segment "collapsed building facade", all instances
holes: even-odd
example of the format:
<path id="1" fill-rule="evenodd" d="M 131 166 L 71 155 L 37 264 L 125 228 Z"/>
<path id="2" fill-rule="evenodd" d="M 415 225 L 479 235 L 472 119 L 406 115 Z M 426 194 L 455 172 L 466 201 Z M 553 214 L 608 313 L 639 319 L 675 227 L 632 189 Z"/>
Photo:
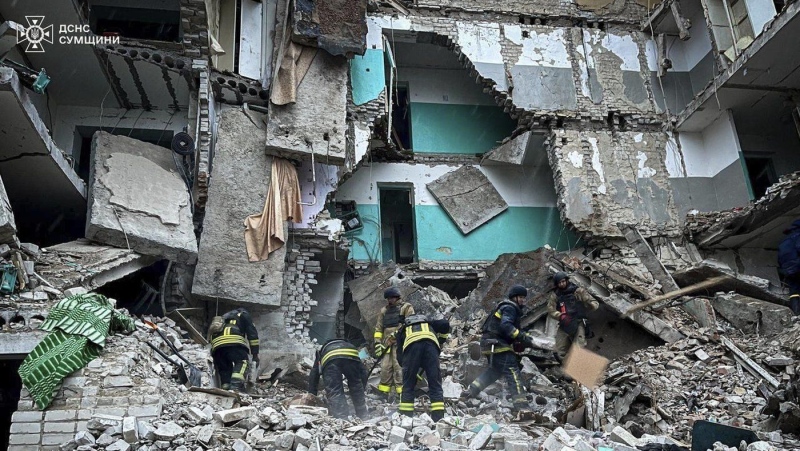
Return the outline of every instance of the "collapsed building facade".
<path id="1" fill-rule="evenodd" d="M 0 86 L 2 115 L 0 240 L 10 247 L 2 255 L 28 282 L 5 298 L 0 354 L 17 364 L 42 335 L 27 326 L 46 317 L 48 305 L 73 287 L 85 287 L 115 298 L 133 313 L 165 313 L 201 339 L 210 318 L 237 305 L 249 308 L 263 341 L 260 373 L 273 374 L 307 362 L 317 343 L 342 335 L 362 344 L 381 304 L 380 289 L 398 283 L 407 295 L 468 298 L 456 311 L 466 320 L 475 307 L 489 308 L 514 281 L 544 293 L 550 271 L 565 268 L 586 275 L 585 283 L 604 304 L 598 324 L 619 323 L 624 331 L 600 330 L 609 342 L 590 346 L 612 358 L 649 345 L 680 340 L 686 335 L 654 314 L 644 311 L 623 322 L 617 317 L 636 302 L 692 284 L 721 272 L 738 275 L 732 285 L 748 296 L 780 305 L 782 288 L 774 254 L 783 229 L 796 217 L 796 171 L 800 170 L 799 62 L 791 54 L 800 24 L 798 3 L 763 0 L 675 0 L 652 4 L 631 0 L 513 2 L 428 0 L 414 2 L 250 0 L 127 2 L 61 0 L 16 2 L 0 6 Z M 300 190 L 291 199 L 303 212 L 267 231 L 284 239 L 264 256 L 249 258 L 244 223 L 253 215 L 275 212 L 275 166 L 290 161 Z M 682 306 L 699 327 L 714 327 L 716 303 L 697 297 Z M 42 15 L 54 39 L 37 52 L 21 33 Z M 544 320 L 542 304 L 527 319 L 551 340 L 555 325 Z M 529 253 L 544 246 L 571 256 L 556 261 Z M 724 262 L 723 268 L 695 267 L 707 258 Z M 8 381 L 9 399 L 19 399 L 19 387 Z M 42 429 L 37 445 L 56 445 Z M 631 345 L 628 334 L 643 337 Z M 5 411 L 10 421 L 15 401 Z"/>

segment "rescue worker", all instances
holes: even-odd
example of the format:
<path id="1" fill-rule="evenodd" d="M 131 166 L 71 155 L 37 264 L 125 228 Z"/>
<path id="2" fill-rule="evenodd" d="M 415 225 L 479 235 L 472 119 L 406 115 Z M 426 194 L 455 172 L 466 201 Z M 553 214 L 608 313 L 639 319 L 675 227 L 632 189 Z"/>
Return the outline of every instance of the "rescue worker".
<path id="1" fill-rule="evenodd" d="M 414 314 L 414 310 L 411 305 L 401 300 L 401 291 L 395 287 L 390 287 L 384 291 L 384 297 L 387 301 L 387 305 L 381 309 L 377 319 L 374 333 L 375 351 L 376 358 L 381 358 L 381 369 L 378 389 L 388 401 L 393 385 L 398 396 L 402 391 L 402 369 L 396 358 L 396 333 L 400 325 L 404 323 L 405 318 Z"/>
<path id="2" fill-rule="evenodd" d="M 521 307 L 528 293 L 526 288 L 520 285 L 515 285 L 510 288 L 506 299 L 500 302 L 485 321 L 482 328 L 481 347 L 482 354 L 487 356 L 490 366 L 480 374 L 471 384 L 468 391 L 462 394 L 462 398 L 477 397 L 480 392 L 494 382 L 501 376 L 505 376 L 506 384 L 515 409 L 529 408 L 520 377 L 520 364 L 518 356 L 514 351 L 514 344 L 519 343 L 526 347 L 533 347 L 533 341 L 530 335 L 520 330 L 522 311 Z"/>
<path id="3" fill-rule="evenodd" d="M 211 347 L 215 367 L 220 377 L 222 388 L 226 390 L 230 389 L 244 392 L 248 363 L 248 353 L 252 354 L 253 363 L 257 369 L 259 362 L 259 340 L 257 331 L 253 324 L 252 319 L 248 311 L 243 308 L 238 308 L 223 315 L 223 324 L 221 330 L 211 332 Z"/>
<path id="4" fill-rule="evenodd" d="M 553 276 L 554 290 L 550 293 L 547 306 L 549 315 L 560 322 L 555 339 L 555 351 L 559 359 L 563 360 L 573 342 L 582 347 L 586 347 L 586 334 L 588 327 L 587 312 L 599 309 L 599 303 L 593 299 L 585 289 L 570 282 L 567 273 L 559 272 Z"/>
<path id="5" fill-rule="evenodd" d="M 441 375 L 439 365 L 439 357 L 441 346 L 449 337 L 450 325 L 447 320 L 428 320 L 425 315 L 411 315 L 405 319 L 405 323 L 397 335 L 397 359 L 402 366 L 403 383 L 400 403 L 398 410 L 402 415 L 413 416 L 414 412 L 414 392 L 418 376 L 424 371 L 428 386 L 428 395 L 430 399 L 430 416 L 434 422 L 441 420 L 444 416 L 444 401 Z"/>
<path id="6" fill-rule="evenodd" d="M 778 257 L 779 269 L 784 278 L 784 282 L 788 285 L 790 292 L 789 301 L 789 305 L 795 316 L 800 315 L 800 218 L 791 224 L 790 228 L 783 232 L 787 235 L 778 246 Z"/>
<path id="7" fill-rule="evenodd" d="M 319 379 L 322 375 L 325 390 L 331 413 L 336 418 L 346 419 L 348 412 L 343 383 L 346 378 L 350 395 L 356 415 L 362 419 L 366 419 L 368 412 L 366 405 L 364 391 L 367 384 L 367 371 L 360 358 L 358 349 L 346 340 L 336 338 L 327 341 L 316 354 L 316 358 L 309 379 L 309 393 L 316 396 L 318 392 Z"/>

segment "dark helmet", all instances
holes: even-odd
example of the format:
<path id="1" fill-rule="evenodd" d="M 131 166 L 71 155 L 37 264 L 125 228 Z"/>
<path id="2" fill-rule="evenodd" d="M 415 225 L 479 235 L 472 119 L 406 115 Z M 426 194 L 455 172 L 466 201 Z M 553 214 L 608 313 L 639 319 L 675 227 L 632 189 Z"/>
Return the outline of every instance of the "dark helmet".
<path id="1" fill-rule="evenodd" d="M 384 298 L 386 299 L 394 297 L 401 297 L 401 293 L 399 289 L 396 287 L 389 287 L 391 288 L 387 288 L 384 292 Z"/>
<path id="2" fill-rule="evenodd" d="M 507 296 L 509 299 L 515 298 L 513 297 L 520 296 L 527 297 L 528 292 L 526 288 L 524 286 L 520 285 L 515 285 L 510 288 L 510 289 Z"/>
<path id="3" fill-rule="evenodd" d="M 557 272 L 553 277 L 553 281 L 555 286 L 558 286 L 559 282 L 563 280 L 568 280 L 569 276 L 564 272 Z"/>

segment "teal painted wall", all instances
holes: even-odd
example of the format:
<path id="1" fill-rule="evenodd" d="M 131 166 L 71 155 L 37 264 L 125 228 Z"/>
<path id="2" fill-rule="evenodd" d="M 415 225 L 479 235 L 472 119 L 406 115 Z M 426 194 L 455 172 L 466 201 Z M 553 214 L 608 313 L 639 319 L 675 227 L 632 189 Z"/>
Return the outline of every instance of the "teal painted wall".
<path id="1" fill-rule="evenodd" d="M 416 153 L 445 153 L 468 154 L 484 153 L 496 146 L 497 142 L 509 136 L 516 126 L 515 122 L 497 106 L 420 103 L 411 102 L 411 118 L 412 149 Z"/>
<path id="2" fill-rule="evenodd" d="M 368 49 L 363 56 L 356 55 L 351 61 L 350 69 L 353 101 L 355 105 L 360 105 L 377 98 L 385 86 L 384 54 L 383 50 L 375 49 Z"/>
<path id="3" fill-rule="evenodd" d="M 415 212 L 418 258 L 422 260 L 455 261 L 493 260 L 503 253 L 524 252 L 534 250 L 546 244 L 562 251 L 576 246 L 578 238 L 562 225 L 557 207 L 512 207 L 465 236 L 453 223 L 445 211 L 440 206 L 416 205 Z M 380 217 L 378 205 L 358 205 L 358 209 L 364 223 L 364 229 L 349 236 L 355 239 L 353 243 L 350 258 L 357 260 L 369 260 L 367 249 L 372 259 L 380 262 L 381 258 L 379 229 Z"/>

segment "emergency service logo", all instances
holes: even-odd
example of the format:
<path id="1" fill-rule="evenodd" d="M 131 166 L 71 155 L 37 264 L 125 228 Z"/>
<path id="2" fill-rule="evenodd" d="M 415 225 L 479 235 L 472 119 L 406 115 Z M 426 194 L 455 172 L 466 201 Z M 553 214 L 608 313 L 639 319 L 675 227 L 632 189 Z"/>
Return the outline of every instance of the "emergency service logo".
<path id="1" fill-rule="evenodd" d="M 43 42 L 53 44 L 53 25 L 43 26 L 44 16 L 25 16 L 28 26 L 17 31 L 17 43 L 20 44 L 27 42 L 26 52 L 36 53 L 40 53 L 44 52 Z"/>

